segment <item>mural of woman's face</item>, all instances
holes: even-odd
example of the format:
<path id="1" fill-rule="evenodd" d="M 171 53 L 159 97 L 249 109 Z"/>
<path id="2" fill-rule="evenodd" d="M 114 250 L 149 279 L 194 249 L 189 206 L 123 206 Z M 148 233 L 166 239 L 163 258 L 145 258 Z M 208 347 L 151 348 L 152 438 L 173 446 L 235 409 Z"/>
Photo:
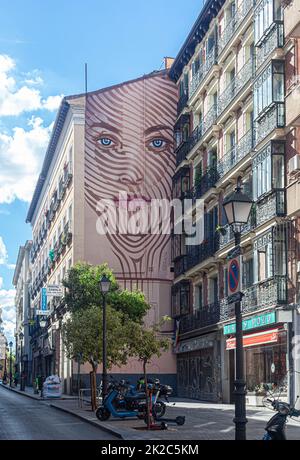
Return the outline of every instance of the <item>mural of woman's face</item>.
<path id="1" fill-rule="evenodd" d="M 175 159 L 173 151 L 173 130 L 176 114 L 176 99 L 177 91 L 175 86 L 164 74 L 160 73 L 152 76 L 88 95 L 86 103 L 86 133 L 85 172 L 85 199 L 94 212 L 99 215 L 99 200 L 113 200 L 118 207 L 125 204 L 119 202 L 119 192 L 127 192 L 126 206 L 130 203 L 145 205 L 153 199 L 171 199 L 172 177 L 175 167 Z M 165 235 L 107 235 L 114 249 L 118 252 L 124 250 L 131 252 L 128 248 L 128 241 L 133 245 L 131 257 L 140 257 L 141 246 L 145 252 L 145 237 L 148 245 L 152 243 L 155 250 L 167 241 Z"/>

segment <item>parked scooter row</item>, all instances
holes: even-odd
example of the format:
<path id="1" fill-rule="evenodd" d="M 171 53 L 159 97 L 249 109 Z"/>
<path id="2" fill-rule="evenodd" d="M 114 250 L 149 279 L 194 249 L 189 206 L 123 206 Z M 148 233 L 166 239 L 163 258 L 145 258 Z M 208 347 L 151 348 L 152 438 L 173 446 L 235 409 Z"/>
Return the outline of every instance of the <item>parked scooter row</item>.
<path id="1" fill-rule="evenodd" d="M 133 385 L 123 380 L 119 381 L 112 380 L 108 387 L 108 393 L 101 406 L 97 409 L 96 414 L 97 418 L 102 421 L 108 420 L 111 416 L 119 418 L 136 417 L 140 419 L 145 419 L 147 411 L 146 400 L 146 389 L 144 383 L 141 381 L 138 382 L 137 386 Z M 162 398 L 163 397 L 168 402 L 168 397 L 173 391 L 172 387 L 166 385 L 162 385 L 158 379 L 154 381 L 149 380 L 148 385 L 149 390 L 151 387 L 152 399 L 152 412 L 155 419 L 162 418 L 166 411 L 166 405 Z"/>

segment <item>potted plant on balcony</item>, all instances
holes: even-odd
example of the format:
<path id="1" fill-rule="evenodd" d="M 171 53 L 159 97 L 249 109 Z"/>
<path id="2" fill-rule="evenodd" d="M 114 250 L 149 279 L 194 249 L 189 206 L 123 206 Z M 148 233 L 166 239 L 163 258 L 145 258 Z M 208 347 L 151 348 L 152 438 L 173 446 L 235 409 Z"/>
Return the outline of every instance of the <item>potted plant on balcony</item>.
<path id="1" fill-rule="evenodd" d="M 222 226 L 218 224 L 215 230 L 216 233 L 220 233 L 223 236 L 225 236 L 227 232 L 225 228 Z"/>

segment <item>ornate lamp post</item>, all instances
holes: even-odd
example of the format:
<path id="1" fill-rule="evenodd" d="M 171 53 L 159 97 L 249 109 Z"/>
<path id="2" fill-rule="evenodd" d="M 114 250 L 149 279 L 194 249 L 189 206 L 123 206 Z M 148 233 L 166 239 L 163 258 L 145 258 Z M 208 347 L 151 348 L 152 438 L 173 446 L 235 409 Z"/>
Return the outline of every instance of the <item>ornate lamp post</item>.
<path id="1" fill-rule="evenodd" d="M 104 401 L 104 399 L 107 394 L 107 360 L 106 337 L 106 296 L 110 289 L 111 283 L 111 281 L 104 274 L 101 279 L 99 284 L 101 293 L 102 293 L 103 299 L 103 331 L 102 335 L 103 345 L 102 350 L 103 348 L 103 362 L 102 383 L 102 401 Z"/>
<path id="2" fill-rule="evenodd" d="M 236 427 L 235 436 L 235 440 L 246 440 L 246 425 L 247 421 L 246 414 L 246 382 L 244 372 L 243 330 L 242 327 L 242 321 L 241 300 L 243 295 L 240 291 L 231 302 L 235 302 L 236 332 L 236 359 L 235 392 L 235 415 L 234 422 Z M 235 236 L 235 247 L 232 253 L 236 256 L 241 254 L 240 242 L 241 240 L 241 230 L 243 225 L 247 224 L 250 214 L 252 208 L 253 202 L 246 194 L 242 193 L 239 181 L 235 192 L 224 200 L 223 205 L 226 215 L 228 223 L 232 228 Z"/>
<path id="3" fill-rule="evenodd" d="M 9 342 L 10 356 L 10 372 L 9 376 L 10 382 L 10 387 L 12 387 L 12 352 L 13 342 L 11 341 Z"/>
<path id="4" fill-rule="evenodd" d="M 22 332 L 19 334 L 20 344 L 21 342 L 21 347 L 20 370 L 21 377 L 20 382 L 20 389 L 21 391 L 25 391 L 24 378 L 23 360 L 23 343 L 24 335 Z"/>

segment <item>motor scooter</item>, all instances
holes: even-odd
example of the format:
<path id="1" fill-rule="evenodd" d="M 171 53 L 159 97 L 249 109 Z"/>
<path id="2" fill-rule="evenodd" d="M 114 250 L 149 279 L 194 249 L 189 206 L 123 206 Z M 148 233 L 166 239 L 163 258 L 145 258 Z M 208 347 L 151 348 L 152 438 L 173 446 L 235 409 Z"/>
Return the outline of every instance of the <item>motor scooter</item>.
<path id="1" fill-rule="evenodd" d="M 300 417 L 300 410 L 297 410 L 289 404 L 278 399 L 274 399 L 266 398 L 266 402 L 270 404 L 273 409 L 277 412 L 268 422 L 265 428 L 266 432 L 262 440 L 286 440 L 286 425 L 288 417 Z M 299 398 L 298 396 L 296 402 Z"/>
<path id="2" fill-rule="evenodd" d="M 144 391 L 138 391 L 134 392 L 132 387 L 129 392 L 128 382 L 120 381 L 122 382 L 110 382 L 108 389 L 108 393 L 101 405 L 96 411 L 96 415 L 99 420 L 104 421 L 108 420 L 111 416 L 119 418 L 137 417 L 144 420 L 147 408 L 146 405 L 146 395 Z M 165 411 L 164 403 L 158 399 L 159 393 L 159 386 L 153 394 L 152 400 L 153 408 L 153 414 L 156 419 L 164 415 Z"/>

